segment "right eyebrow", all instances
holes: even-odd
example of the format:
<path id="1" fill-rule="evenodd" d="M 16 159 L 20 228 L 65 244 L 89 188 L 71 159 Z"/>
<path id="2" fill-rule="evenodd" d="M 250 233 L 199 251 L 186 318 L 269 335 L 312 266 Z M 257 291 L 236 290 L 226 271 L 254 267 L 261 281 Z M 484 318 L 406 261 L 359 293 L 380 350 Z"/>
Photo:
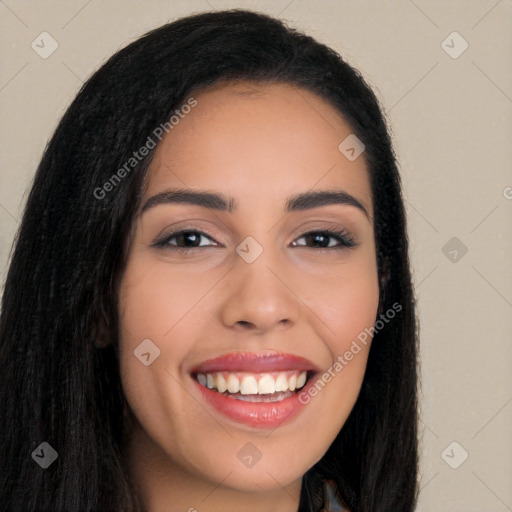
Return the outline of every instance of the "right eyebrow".
<path id="1" fill-rule="evenodd" d="M 231 212 L 235 211 L 235 201 L 232 197 L 228 197 L 221 194 L 203 191 L 195 191 L 178 189 L 163 192 L 152 197 L 146 201 L 142 208 L 141 213 L 158 205 L 173 203 L 184 203 L 196 205 L 211 209 L 226 211 Z"/>

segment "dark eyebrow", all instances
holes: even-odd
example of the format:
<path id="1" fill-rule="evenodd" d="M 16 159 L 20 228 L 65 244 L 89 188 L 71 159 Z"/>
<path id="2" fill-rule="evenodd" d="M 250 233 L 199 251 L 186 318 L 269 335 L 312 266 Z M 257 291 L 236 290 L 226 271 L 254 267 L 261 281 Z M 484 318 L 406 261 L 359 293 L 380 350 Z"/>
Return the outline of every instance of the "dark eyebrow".
<path id="1" fill-rule="evenodd" d="M 285 210 L 288 211 L 296 211 L 303 210 L 334 204 L 343 204 L 353 206 L 361 210 L 369 220 L 369 215 L 366 209 L 360 201 L 350 194 L 341 190 L 321 190 L 319 191 L 313 191 L 291 196 L 287 199 Z"/>
<path id="2" fill-rule="evenodd" d="M 196 205 L 211 209 L 230 212 L 236 211 L 236 202 L 234 198 L 220 194 L 209 192 L 177 189 L 164 192 L 156 195 L 147 200 L 143 206 L 141 212 L 142 213 L 148 209 L 161 204 L 178 203 L 184 203 Z M 285 212 L 305 210 L 332 204 L 343 204 L 353 206 L 362 211 L 369 220 L 369 215 L 366 209 L 360 201 L 350 194 L 341 190 L 323 190 L 302 193 L 288 197 L 285 204 Z"/>
<path id="3" fill-rule="evenodd" d="M 150 198 L 143 206 L 141 212 L 142 213 L 148 209 L 161 204 L 176 203 L 184 203 L 196 205 L 211 209 L 233 212 L 235 209 L 235 203 L 234 199 L 217 193 L 213 193 L 202 191 L 182 190 L 180 189 L 167 191 L 156 195 Z"/>

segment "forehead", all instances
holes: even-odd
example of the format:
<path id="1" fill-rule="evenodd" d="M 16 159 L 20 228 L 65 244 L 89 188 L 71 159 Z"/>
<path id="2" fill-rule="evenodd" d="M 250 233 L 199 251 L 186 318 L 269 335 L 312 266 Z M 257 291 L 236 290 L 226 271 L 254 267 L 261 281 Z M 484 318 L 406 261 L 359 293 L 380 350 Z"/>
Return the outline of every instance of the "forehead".
<path id="1" fill-rule="evenodd" d="M 351 162 L 340 150 L 338 145 L 354 132 L 337 110 L 322 98 L 304 89 L 285 84 L 267 84 L 239 82 L 215 87 L 194 97 L 197 104 L 191 109 L 186 109 L 156 148 L 150 168 L 146 196 L 160 192 L 166 188 L 183 187 L 222 190 L 243 201 L 243 197 L 259 195 L 261 200 L 277 201 L 280 196 L 317 188 L 341 188 L 359 197 L 372 216 L 370 184 L 364 154 Z"/>

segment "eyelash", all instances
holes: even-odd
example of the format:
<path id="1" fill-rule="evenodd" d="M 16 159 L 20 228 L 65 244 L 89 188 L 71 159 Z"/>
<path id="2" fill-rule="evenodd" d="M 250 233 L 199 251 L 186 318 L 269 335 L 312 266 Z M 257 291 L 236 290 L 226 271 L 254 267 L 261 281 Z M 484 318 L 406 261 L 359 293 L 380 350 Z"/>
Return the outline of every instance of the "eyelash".
<path id="1" fill-rule="evenodd" d="M 358 245 L 350 235 L 343 229 L 338 230 L 326 229 L 318 229 L 309 231 L 301 235 L 298 239 L 316 234 L 321 234 L 338 240 L 339 244 L 333 247 L 309 247 L 302 244 L 294 246 L 326 251 L 337 251 L 354 248 Z M 178 236 L 184 234 L 195 234 L 206 237 L 212 240 L 214 238 L 206 233 L 196 229 L 186 228 L 175 232 L 166 234 L 165 234 L 156 241 L 152 246 L 159 248 L 163 248 L 179 252 L 188 252 L 203 248 L 204 246 L 186 248 L 171 244 L 169 244 L 169 241 Z"/>

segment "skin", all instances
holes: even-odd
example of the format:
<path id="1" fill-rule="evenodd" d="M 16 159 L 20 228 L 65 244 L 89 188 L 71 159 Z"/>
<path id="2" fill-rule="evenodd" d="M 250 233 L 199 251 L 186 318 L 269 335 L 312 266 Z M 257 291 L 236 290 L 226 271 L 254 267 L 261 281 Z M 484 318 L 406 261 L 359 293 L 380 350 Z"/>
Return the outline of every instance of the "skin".
<path id="1" fill-rule="evenodd" d="M 364 375 L 370 343 L 359 352 L 292 421 L 270 430 L 239 424 L 206 405 L 189 372 L 195 365 L 222 354 L 240 351 L 282 351 L 305 357 L 326 372 L 365 328 L 373 327 L 378 310 L 379 288 L 374 239 L 371 191 L 364 155 L 350 162 L 337 147 L 353 131 L 334 108 L 313 93 L 282 84 L 231 83 L 197 95 L 197 104 L 163 139 L 154 153 L 142 204 L 157 194 L 176 188 L 202 190 L 232 196 L 238 206 L 232 213 L 185 203 L 160 204 L 140 212 L 136 219 L 128 260 L 119 291 L 120 325 L 120 359 L 122 383 L 128 401 L 131 432 L 127 452 L 132 477 L 149 511 L 239 511 L 292 512 L 298 509 L 302 475 L 322 457 L 345 422 L 358 396 Z M 284 212 L 285 200 L 293 194 L 326 189 L 344 190 L 365 206 L 368 217 L 359 209 L 348 204 L 331 204 L 300 211 Z M 319 247 L 306 233 L 344 228 L 359 244 L 354 248 L 343 247 L 335 237 L 326 239 L 336 250 Z M 176 236 L 162 248 L 153 245 L 159 236 L 184 228 L 204 232 L 199 248 Z M 146 367 L 132 353 L 143 339 L 150 339 L 160 350 L 160 356 Z M 234 250 L 249 235 L 264 249 L 254 263 L 248 263 Z M 243 466 L 236 454 L 249 441 L 261 452 L 261 459 L 251 469 Z M 176 244 L 190 249 L 177 253 Z"/>

